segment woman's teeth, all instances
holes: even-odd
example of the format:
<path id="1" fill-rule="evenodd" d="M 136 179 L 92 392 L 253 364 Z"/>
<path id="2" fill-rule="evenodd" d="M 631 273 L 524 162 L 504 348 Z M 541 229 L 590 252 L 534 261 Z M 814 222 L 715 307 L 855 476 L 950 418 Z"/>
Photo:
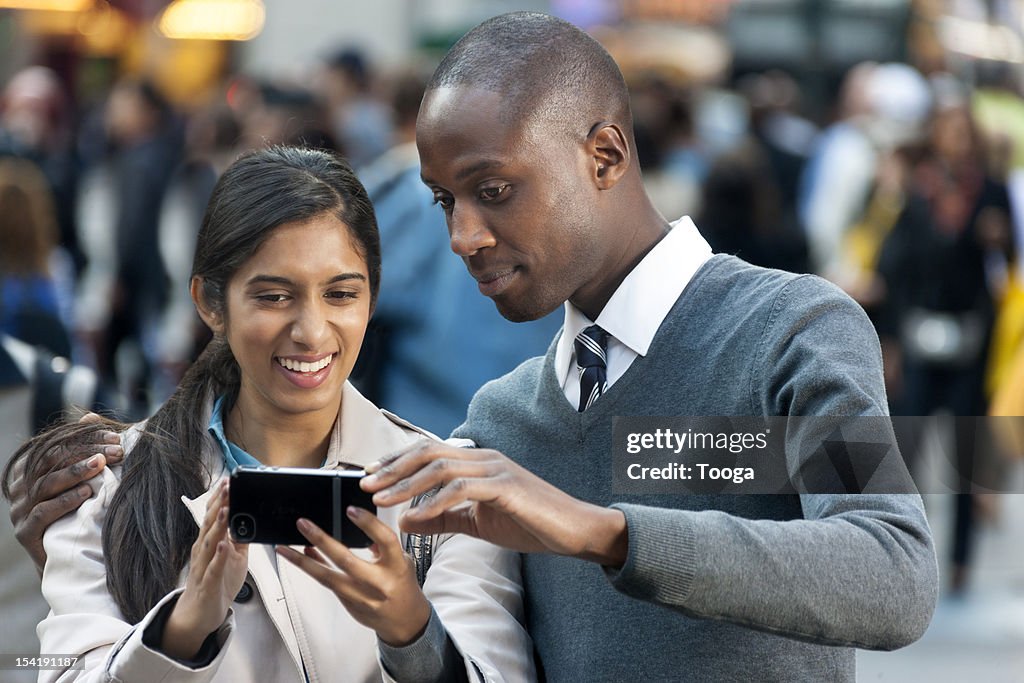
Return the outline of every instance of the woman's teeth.
<path id="1" fill-rule="evenodd" d="M 303 362 L 297 361 L 287 358 L 277 357 L 278 362 L 287 369 L 294 372 L 307 373 L 314 373 L 320 371 L 333 361 L 334 353 L 318 361 L 314 362 Z"/>

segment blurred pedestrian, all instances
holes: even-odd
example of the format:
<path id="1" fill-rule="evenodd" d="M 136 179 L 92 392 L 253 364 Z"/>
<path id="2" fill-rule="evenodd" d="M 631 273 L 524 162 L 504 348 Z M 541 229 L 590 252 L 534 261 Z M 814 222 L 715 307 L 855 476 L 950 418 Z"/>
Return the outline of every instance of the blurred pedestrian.
<path id="1" fill-rule="evenodd" d="M 994 268 L 1005 274 L 1005 263 L 1014 254 L 1009 215 L 1009 200 L 1005 186 L 989 175 L 982 141 L 965 101 L 941 102 L 931 121 L 925 153 L 911 171 L 909 195 L 901 215 L 882 247 L 878 266 L 887 290 L 884 313 L 879 322 L 881 334 L 896 340 L 901 353 L 889 357 L 901 377 L 892 400 L 895 414 L 926 417 L 944 409 L 956 416 L 979 416 L 987 414 L 984 379 L 996 307 L 990 277 Z M 956 497 L 956 518 L 952 556 L 952 589 L 965 588 L 974 514 L 972 497 L 966 493 Z M 977 430 L 973 420 L 954 420 L 954 448 L 962 487 L 968 487 L 974 463 Z"/>
<path id="2" fill-rule="evenodd" d="M 70 338 L 61 319 L 57 287 L 50 273 L 50 264 L 57 245 L 58 233 L 53 198 L 43 173 L 31 162 L 23 159 L 0 158 L 0 331 L 35 346 L 42 346 L 54 354 L 71 358 Z"/>
<path id="3" fill-rule="evenodd" d="M 320 93 L 328 106 L 333 133 L 343 152 L 353 166 L 358 169 L 371 162 L 393 145 L 393 133 L 391 113 L 386 103 L 377 97 L 375 80 L 367 59 L 359 49 L 345 47 L 329 57 L 325 63 L 320 85 Z"/>
<path id="4" fill-rule="evenodd" d="M 75 221 L 75 204 L 79 169 L 73 136 L 74 123 L 71 103 L 63 85 L 53 70 L 40 66 L 30 66 L 16 73 L 10 80 L 0 96 L 0 156 L 12 156 L 30 160 L 38 166 L 46 178 L 54 198 L 56 220 L 59 231 L 59 242 L 73 261 L 73 271 L 80 271 L 84 264 L 84 257 L 79 247 Z"/>
<path id="5" fill-rule="evenodd" d="M 90 262 L 80 291 L 77 325 L 91 342 L 97 367 L 106 380 L 116 381 L 137 414 L 148 409 L 147 387 L 155 353 L 157 324 L 167 299 L 168 279 L 158 246 L 157 226 L 164 194 L 180 159 L 181 129 L 175 111 L 154 85 L 146 81 L 127 79 L 116 84 L 105 107 L 105 126 L 113 148 L 112 156 L 83 179 L 81 215 Z"/>

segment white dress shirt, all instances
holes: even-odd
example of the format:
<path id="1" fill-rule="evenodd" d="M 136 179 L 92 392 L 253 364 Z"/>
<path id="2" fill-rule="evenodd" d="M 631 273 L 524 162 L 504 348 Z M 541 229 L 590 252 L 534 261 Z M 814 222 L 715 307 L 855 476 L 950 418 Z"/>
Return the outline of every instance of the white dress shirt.
<path id="1" fill-rule="evenodd" d="M 689 217 L 684 216 L 672 224 L 672 228 L 627 276 L 613 294 L 596 321 L 592 321 L 570 302 L 566 301 L 563 332 L 555 351 L 554 370 L 567 399 L 576 408 L 579 404 L 579 373 L 574 350 L 574 340 L 581 331 L 595 323 L 611 335 L 608 342 L 607 357 L 607 381 L 609 388 L 622 376 L 638 356 L 645 356 L 655 335 L 673 306 L 698 269 L 712 256 L 712 250 Z"/>

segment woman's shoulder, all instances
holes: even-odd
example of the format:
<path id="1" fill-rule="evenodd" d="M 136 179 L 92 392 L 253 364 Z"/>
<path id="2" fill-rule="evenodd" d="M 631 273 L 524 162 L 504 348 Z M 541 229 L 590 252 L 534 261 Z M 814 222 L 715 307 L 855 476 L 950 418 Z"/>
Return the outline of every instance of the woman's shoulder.
<path id="1" fill-rule="evenodd" d="M 423 437 L 437 441 L 443 440 L 440 437 L 429 431 L 412 423 L 396 414 L 382 408 L 379 410 L 388 420 L 403 431 L 408 433 L 412 436 Z"/>
<path id="2" fill-rule="evenodd" d="M 129 425 L 121 434 L 121 445 L 127 458 L 132 452 L 138 445 L 141 438 L 145 433 L 148 420 L 144 420 Z"/>

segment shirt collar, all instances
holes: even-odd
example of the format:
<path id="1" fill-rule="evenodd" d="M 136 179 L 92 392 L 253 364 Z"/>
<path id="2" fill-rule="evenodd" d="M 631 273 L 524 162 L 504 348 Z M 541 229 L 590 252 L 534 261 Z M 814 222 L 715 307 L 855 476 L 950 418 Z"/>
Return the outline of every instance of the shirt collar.
<path id="1" fill-rule="evenodd" d="M 221 396 L 214 402 L 209 422 L 208 429 L 220 448 L 226 468 L 230 472 L 239 466 L 256 467 L 261 467 L 263 464 L 246 451 L 227 439 L 224 428 L 223 419 L 223 411 L 227 396 Z"/>
<path id="2" fill-rule="evenodd" d="M 574 355 L 573 344 L 576 337 L 582 330 L 595 322 L 612 336 L 639 356 L 645 356 L 659 328 L 695 273 L 712 255 L 711 247 L 701 235 L 690 218 L 685 216 L 672 223 L 669 231 L 625 278 L 609 300 L 596 321 L 590 321 L 584 313 L 567 301 L 562 335 L 556 348 L 556 368 L 567 368 Z"/>

